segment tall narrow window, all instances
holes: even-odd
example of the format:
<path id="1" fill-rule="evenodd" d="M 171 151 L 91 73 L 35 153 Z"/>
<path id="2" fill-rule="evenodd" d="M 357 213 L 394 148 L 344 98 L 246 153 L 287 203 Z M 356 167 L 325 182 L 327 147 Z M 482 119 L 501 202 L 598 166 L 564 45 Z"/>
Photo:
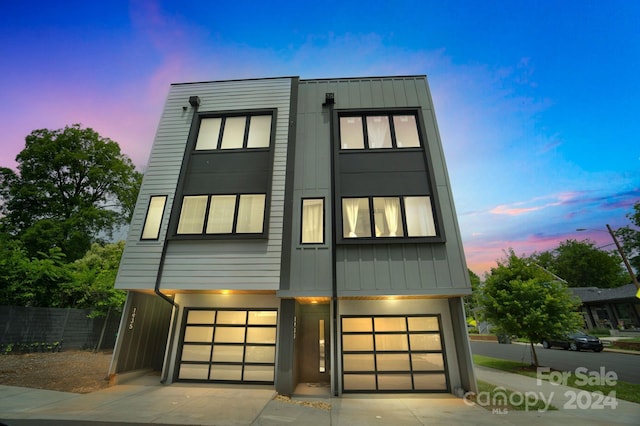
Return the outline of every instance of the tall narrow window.
<path id="1" fill-rule="evenodd" d="M 374 209 L 374 218 L 376 234 L 376 237 L 396 237 L 404 235 L 401 210 L 400 205 L 400 199 L 397 197 L 374 197 L 373 201 Z"/>
<path id="2" fill-rule="evenodd" d="M 183 200 L 177 232 L 179 234 L 201 234 L 203 229 L 206 208 L 207 206 L 208 196 L 185 196 Z"/>
<path id="3" fill-rule="evenodd" d="M 392 148 L 391 135 L 388 116 L 368 116 L 366 119 L 369 144 L 370 149 L 387 148 Z"/>
<path id="4" fill-rule="evenodd" d="M 324 243 L 324 199 L 302 199 L 302 232 L 301 241 L 303 244 Z"/>
<path id="5" fill-rule="evenodd" d="M 360 117 L 340 117 L 340 137 L 342 149 L 365 149 L 364 141 L 362 118 Z"/>
<path id="6" fill-rule="evenodd" d="M 263 231 L 266 194 L 242 194 L 240 197 L 236 230 L 237 233 L 260 233 Z"/>
<path id="7" fill-rule="evenodd" d="M 394 115 L 393 120 L 396 138 L 396 143 L 399 148 L 405 148 L 420 147 L 420 142 L 417 129 L 416 118 L 412 115 Z"/>
<path id="8" fill-rule="evenodd" d="M 226 118 L 223 133 L 221 145 L 221 149 L 238 149 L 243 147 L 245 129 L 246 117 L 243 116 L 239 117 L 230 117 Z"/>
<path id="9" fill-rule="evenodd" d="M 149 205 L 141 237 L 141 239 L 147 239 L 154 240 L 158 239 L 163 214 L 167 196 L 152 196 Z"/>
<path id="10" fill-rule="evenodd" d="M 223 118 L 205 118 L 201 120 L 200 127 L 196 144 L 196 150 L 206 150 L 217 149 L 218 142 L 222 119 Z"/>
<path id="11" fill-rule="evenodd" d="M 236 195 L 217 195 L 211 197 L 210 206 L 206 231 L 207 234 L 219 234 L 232 233 L 236 201 Z"/>
<path id="12" fill-rule="evenodd" d="M 250 117 L 250 124 L 247 142 L 247 148 L 269 148 L 271 128 L 271 115 L 258 115 Z"/>

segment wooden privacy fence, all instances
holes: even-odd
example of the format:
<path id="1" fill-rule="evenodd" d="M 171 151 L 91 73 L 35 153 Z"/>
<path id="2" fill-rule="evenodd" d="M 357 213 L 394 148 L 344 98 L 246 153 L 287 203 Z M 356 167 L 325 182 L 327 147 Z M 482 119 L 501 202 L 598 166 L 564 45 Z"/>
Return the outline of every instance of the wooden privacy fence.
<path id="1" fill-rule="evenodd" d="M 89 318 L 90 309 L 19 307 L 13 306 L 0 306 L 0 345 L 4 353 L 16 351 L 48 351 L 66 349 L 92 349 L 96 350 L 109 349 L 114 347 L 120 321 L 120 312 L 110 311 L 106 317 L 96 318 Z"/>

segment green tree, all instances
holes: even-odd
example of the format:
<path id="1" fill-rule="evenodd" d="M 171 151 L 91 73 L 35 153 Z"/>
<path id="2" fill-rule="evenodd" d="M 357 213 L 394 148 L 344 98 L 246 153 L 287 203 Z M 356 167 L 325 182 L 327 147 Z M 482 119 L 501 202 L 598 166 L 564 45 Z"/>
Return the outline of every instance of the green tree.
<path id="1" fill-rule="evenodd" d="M 616 236 L 621 240 L 625 254 L 637 275 L 640 270 L 640 201 L 634 204 L 633 211 L 626 215 L 632 224 L 631 226 L 628 225 L 615 231 Z"/>
<path id="2" fill-rule="evenodd" d="M 539 366 L 534 344 L 545 338 L 561 336 L 565 332 L 581 328 L 583 320 L 577 309 L 580 302 L 571 295 L 566 285 L 544 270 L 526 259 L 516 256 L 513 250 L 509 250 L 504 259 L 497 261 L 497 267 L 492 268 L 485 281 L 481 301 L 484 317 L 502 333 L 524 337 L 530 341 L 533 364 Z"/>
<path id="3" fill-rule="evenodd" d="M 544 268 L 566 281 L 569 287 L 588 287 L 609 288 L 618 287 L 629 283 L 629 277 L 621 264 L 621 260 L 617 252 L 608 252 L 598 249 L 594 242 L 589 240 L 580 241 L 572 240 L 565 240 L 555 249 L 547 252 L 535 253 L 528 259 Z"/>
<path id="4" fill-rule="evenodd" d="M 88 308 L 93 309 L 92 316 L 105 316 L 109 310 L 120 310 L 125 300 L 126 292 L 114 288 L 115 281 L 125 243 L 123 240 L 117 243 L 101 245 L 96 243 L 92 244 L 90 250 L 81 258 L 70 264 L 71 278 L 68 284 L 64 285 L 62 290 L 70 300 L 74 300 L 74 308 Z"/>
<path id="5" fill-rule="evenodd" d="M 101 136 L 92 129 L 77 124 L 57 130 L 39 129 L 26 136 L 26 146 L 17 156 L 18 174 L 6 168 L 0 170 L 0 194 L 4 216 L 2 220 L 2 230 L 20 239 L 30 256 L 48 252 L 50 248 L 59 247 L 70 262 L 82 256 L 93 243 L 111 235 L 117 227 L 128 222 L 132 213 L 142 177 L 128 157 L 121 152 L 117 143 Z"/>
<path id="6" fill-rule="evenodd" d="M 471 318 L 476 321 L 476 327 L 478 320 L 477 316 L 478 300 L 480 291 L 481 281 L 479 276 L 469 269 L 468 268 L 468 272 L 471 284 L 472 294 L 464 297 L 465 307 L 465 312 L 468 322 Z"/>
<path id="7" fill-rule="evenodd" d="M 70 276 L 63 254 L 59 248 L 53 247 L 46 253 L 39 253 L 38 257 L 29 257 L 21 242 L 2 235 L 0 239 L 0 305 L 28 306 L 41 307 L 68 307 L 72 303 L 60 289 L 62 285 L 69 282 Z"/>

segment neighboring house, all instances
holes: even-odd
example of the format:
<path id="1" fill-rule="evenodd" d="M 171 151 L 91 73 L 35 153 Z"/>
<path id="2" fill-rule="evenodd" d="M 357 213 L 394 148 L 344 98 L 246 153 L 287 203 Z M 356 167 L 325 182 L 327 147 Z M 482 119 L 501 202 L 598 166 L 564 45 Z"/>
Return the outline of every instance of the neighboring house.
<path id="1" fill-rule="evenodd" d="M 587 328 L 601 328 L 635 330 L 640 330 L 640 300 L 635 296 L 638 290 L 634 284 L 630 284 L 615 288 L 608 288 L 586 287 L 570 288 L 573 294 L 581 300 L 581 311 L 583 314 Z"/>
<path id="2" fill-rule="evenodd" d="M 129 291 L 110 373 L 116 375 L 148 367 L 162 371 L 162 382 L 201 382 L 272 385 L 281 394 L 292 394 L 300 384 L 325 383 L 335 396 L 348 392 L 457 392 L 476 389 L 462 300 L 471 291 L 448 175 L 426 76 L 306 80 L 293 77 L 177 84 L 171 86 L 147 167 L 115 286 Z"/>

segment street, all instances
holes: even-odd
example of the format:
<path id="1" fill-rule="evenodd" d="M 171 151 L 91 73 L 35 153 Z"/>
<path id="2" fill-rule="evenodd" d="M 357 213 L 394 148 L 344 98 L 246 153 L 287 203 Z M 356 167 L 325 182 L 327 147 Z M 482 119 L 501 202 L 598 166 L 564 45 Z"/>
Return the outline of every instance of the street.
<path id="1" fill-rule="evenodd" d="M 576 368 L 583 367 L 588 370 L 587 374 L 592 371 L 600 373 L 601 366 L 607 372 L 611 371 L 616 373 L 619 380 L 640 385 L 640 355 L 626 354 L 603 351 L 599 353 L 588 351 L 575 352 L 556 348 L 545 349 L 540 345 L 536 345 L 536 351 L 540 365 L 563 371 L 575 372 Z M 523 362 L 529 364 L 532 359 L 530 345 L 516 344 L 501 344 L 490 342 L 471 341 L 472 353 L 501 359 Z"/>

